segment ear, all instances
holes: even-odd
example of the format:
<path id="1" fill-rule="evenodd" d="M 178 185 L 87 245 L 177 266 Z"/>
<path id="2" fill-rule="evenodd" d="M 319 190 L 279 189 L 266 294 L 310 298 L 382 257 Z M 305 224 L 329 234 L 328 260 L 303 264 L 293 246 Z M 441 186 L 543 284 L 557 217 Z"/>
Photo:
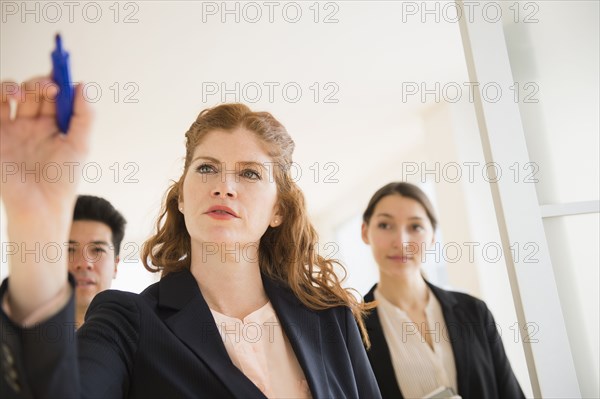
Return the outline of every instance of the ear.
<path id="1" fill-rule="evenodd" d="M 272 227 L 278 227 L 283 221 L 282 217 L 278 214 L 276 213 L 271 220 L 270 224 L 268 224 Z"/>
<path id="2" fill-rule="evenodd" d="M 283 221 L 283 218 L 279 209 L 279 207 L 280 206 L 276 205 L 274 211 L 269 225 L 272 227 L 276 227 L 280 225 Z"/>
<path id="3" fill-rule="evenodd" d="M 180 195 L 178 198 L 178 209 L 183 215 L 184 204 L 182 196 Z"/>
<path id="4" fill-rule="evenodd" d="M 362 239 L 365 244 L 370 245 L 370 243 L 368 237 L 368 227 L 366 223 L 364 222 L 363 221 L 361 228 L 361 233 Z"/>

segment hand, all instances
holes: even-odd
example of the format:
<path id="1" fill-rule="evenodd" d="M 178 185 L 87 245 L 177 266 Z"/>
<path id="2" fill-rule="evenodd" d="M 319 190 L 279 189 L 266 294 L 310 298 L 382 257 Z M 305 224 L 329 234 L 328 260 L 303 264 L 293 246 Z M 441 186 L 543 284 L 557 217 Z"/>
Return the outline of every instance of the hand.
<path id="1" fill-rule="evenodd" d="M 52 219 L 52 215 L 64 212 L 66 208 L 72 208 L 75 199 L 78 176 L 73 170 L 80 170 L 82 162 L 88 154 L 89 133 L 92 119 L 90 107 L 84 100 L 81 84 L 75 88 L 74 112 L 67 135 L 59 133 L 55 119 L 56 110 L 55 99 L 59 88 L 47 77 L 31 79 L 19 86 L 11 82 L 1 82 L 0 117 L 0 159 L 2 167 L 2 181 L 0 185 L 0 196 L 6 208 L 7 216 L 9 220 L 13 217 L 23 218 L 35 215 Z M 9 100 L 17 104 L 16 117 L 11 121 Z"/>
<path id="2" fill-rule="evenodd" d="M 10 82 L 1 82 L 0 115 L 0 163 L 2 170 L 2 178 L 0 184 L 0 197 L 6 209 L 8 235 L 12 245 L 17 247 L 19 251 L 8 253 L 10 283 L 7 301 L 12 320 L 18 323 L 28 320 L 32 323 L 42 320 L 58 311 L 68 299 L 70 291 L 64 289 L 67 282 L 67 251 L 63 250 L 58 259 L 46 259 L 41 249 L 50 244 L 63 248 L 68 239 L 76 196 L 79 177 L 73 170 L 79 170 L 87 155 L 92 117 L 90 107 L 84 100 L 81 84 L 75 88 L 74 110 L 67 135 L 60 133 L 55 121 L 56 109 L 55 100 L 58 88 L 47 76 L 30 80 L 19 86 Z M 17 104 L 15 119 L 10 118 L 10 101 Z"/>

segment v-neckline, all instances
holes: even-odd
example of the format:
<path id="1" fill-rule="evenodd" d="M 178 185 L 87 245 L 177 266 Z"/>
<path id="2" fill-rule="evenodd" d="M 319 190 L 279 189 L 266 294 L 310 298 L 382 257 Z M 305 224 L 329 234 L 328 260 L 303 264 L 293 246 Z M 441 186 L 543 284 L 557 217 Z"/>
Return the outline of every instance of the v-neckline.
<path id="1" fill-rule="evenodd" d="M 385 306 L 390 308 L 395 313 L 399 315 L 401 319 L 416 326 L 419 325 L 411 319 L 406 311 L 399 307 L 393 304 L 388 300 L 377 290 L 373 293 L 378 297 L 378 302 L 383 302 Z M 439 356 L 439 350 L 435 351 L 437 346 L 435 340 L 431 339 L 431 347 L 423 335 L 422 330 L 417 327 L 417 331 L 419 335 L 419 343 L 425 345 L 428 350 L 428 354 L 437 361 Z M 430 289 L 428 289 L 428 300 L 424 310 L 425 314 L 425 322 L 427 326 L 427 331 L 429 331 L 431 315 L 433 311 L 433 304 L 434 296 Z"/>

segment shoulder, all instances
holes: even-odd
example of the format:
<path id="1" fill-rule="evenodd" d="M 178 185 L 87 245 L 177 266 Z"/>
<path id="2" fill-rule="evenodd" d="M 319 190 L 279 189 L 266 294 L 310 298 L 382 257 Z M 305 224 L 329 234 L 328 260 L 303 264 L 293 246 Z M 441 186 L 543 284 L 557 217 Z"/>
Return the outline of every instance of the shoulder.
<path id="1" fill-rule="evenodd" d="M 487 318 L 490 313 L 488 308 L 484 301 L 466 293 L 462 292 L 443 289 L 428 282 L 428 284 L 431 290 L 440 303 L 444 311 L 452 310 L 456 313 L 461 313 L 467 317 L 470 318 L 476 317 L 478 319 Z"/>
<path id="2" fill-rule="evenodd" d="M 485 305 L 483 301 L 471 295 L 464 292 L 457 291 L 444 289 L 437 286 L 427 281 L 427 284 L 438 300 L 455 304 L 464 305 L 478 306 Z"/>
<path id="3" fill-rule="evenodd" d="M 350 308 L 346 306 L 334 306 L 322 309 L 315 309 L 306 305 L 301 299 L 297 297 L 288 285 L 283 282 L 279 281 L 263 276 L 263 283 L 268 296 L 280 320 L 295 325 L 302 325 L 306 328 L 311 329 L 317 329 L 317 324 L 331 333 L 333 331 L 345 331 L 349 320 L 353 318 Z"/>
<path id="4" fill-rule="evenodd" d="M 378 284 L 374 284 L 368 292 L 363 298 L 365 302 L 370 302 L 374 301 L 374 295 L 375 289 L 376 289 Z"/>
<path id="5" fill-rule="evenodd" d="M 140 298 L 142 298 L 147 301 L 153 302 L 157 302 L 158 301 L 160 280 L 159 282 L 157 282 L 152 284 L 146 288 L 139 294 Z"/>
<path id="6" fill-rule="evenodd" d="M 95 305 L 105 304 L 112 303 L 121 304 L 125 306 L 136 304 L 141 304 L 147 301 L 153 299 L 144 294 L 147 289 L 143 292 L 139 294 L 132 292 L 117 290 L 113 289 L 109 289 L 101 292 L 96 295 L 91 303 L 90 308 Z"/>
<path id="7" fill-rule="evenodd" d="M 114 290 L 106 290 L 97 294 L 92 301 L 86 313 L 84 325 L 91 321 L 110 320 L 117 320 L 123 317 L 130 319 L 139 319 L 139 295 L 129 292 Z"/>
<path id="8" fill-rule="evenodd" d="M 155 283 L 147 288 L 140 294 L 124 291 L 110 289 L 101 292 L 96 295 L 90 305 L 86 317 L 86 321 L 95 314 L 119 314 L 131 318 L 139 318 L 139 315 L 148 312 L 153 312 L 157 302 L 157 288 Z"/>
<path id="9" fill-rule="evenodd" d="M 308 306 L 302 302 L 288 285 L 282 282 L 271 279 L 265 281 L 265 286 L 271 300 L 279 302 L 284 301 L 289 305 L 303 309 L 305 311 L 315 315 L 321 318 L 345 318 L 347 314 L 351 312 L 349 307 L 341 305 L 333 306 L 322 309 L 315 309 Z"/>

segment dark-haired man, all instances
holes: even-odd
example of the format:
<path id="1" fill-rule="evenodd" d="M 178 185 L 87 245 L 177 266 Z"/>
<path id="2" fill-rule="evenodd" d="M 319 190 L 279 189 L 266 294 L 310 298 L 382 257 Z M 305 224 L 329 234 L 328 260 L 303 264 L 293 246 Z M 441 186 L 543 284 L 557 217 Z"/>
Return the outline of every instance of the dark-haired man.
<path id="1" fill-rule="evenodd" d="M 78 328 L 83 324 L 86 311 L 94 297 L 97 293 L 110 288 L 112 281 L 116 276 L 121 242 L 123 241 L 126 219 L 106 200 L 97 196 L 80 195 L 77 200 L 74 212 L 69 239 L 69 270 L 76 279 L 76 322 Z"/>

